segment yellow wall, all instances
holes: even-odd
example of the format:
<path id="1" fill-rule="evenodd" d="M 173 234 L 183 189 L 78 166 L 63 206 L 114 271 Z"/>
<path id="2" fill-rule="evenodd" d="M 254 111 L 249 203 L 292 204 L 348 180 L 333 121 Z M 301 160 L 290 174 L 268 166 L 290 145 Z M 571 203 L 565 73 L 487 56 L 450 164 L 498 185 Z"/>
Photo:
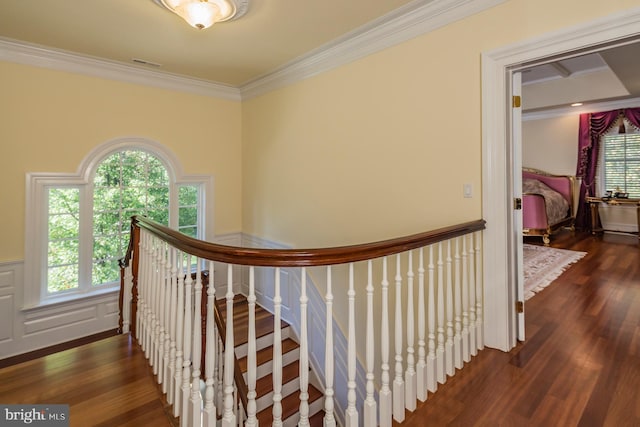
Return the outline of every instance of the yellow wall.
<path id="1" fill-rule="evenodd" d="M 637 5 L 637 1 L 540 1 L 514 0 L 394 47 L 306 80 L 243 102 L 243 230 L 247 233 L 291 244 L 298 247 L 349 244 L 388 238 L 481 218 L 481 53 L 490 50 Z M 473 184 L 474 198 L 463 199 L 463 183 Z"/>
<path id="2" fill-rule="evenodd" d="M 25 211 L 25 173 L 30 172 L 49 172 L 74 173 L 87 154 L 98 145 L 115 138 L 131 136 L 148 138 L 163 145 L 173 152 L 182 166 L 185 174 L 205 174 L 214 176 L 215 210 L 213 220 L 215 234 L 241 231 L 241 182 L 240 103 L 236 102 L 129 84 L 0 61 L 0 199 L 2 203 L 0 226 L 0 261 L 19 260 L 24 259 Z"/>
<path id="3" fill-rule="evenodd" d="M 298 247 L 331 246 L 368 242 L 411 234 L 482 218 L 482 133 L 481 54 L 550 32 L 586 22 L 639 4 L 631 0 L 598 1 L 568 0 L 513 0 L 476 15 L 330 71 L 243 102 L 242 106 L 243 160 L 243 232 Z M 346 276 L 335 273 L 334 281 L 334 317 L 342 330 L 347 331 Z M 356 294 L 363 296 L 366 274 L 361 267 L 356 272 Z M 364 336 L 365 312 L 361 305 L 356 314 L 357 336 Z M 325 291 L 323 272 L 309 272 L 322 295 Z M 463 198 L 464 183 L 473 185 L 473 198 Z M 364 356 L 364 342 L 358 342 L 358 355 Z M 487 227 L 504 227 L 504 224 L 488 224 Z M 381 309 L 376 300 L 375 313 Z"/>

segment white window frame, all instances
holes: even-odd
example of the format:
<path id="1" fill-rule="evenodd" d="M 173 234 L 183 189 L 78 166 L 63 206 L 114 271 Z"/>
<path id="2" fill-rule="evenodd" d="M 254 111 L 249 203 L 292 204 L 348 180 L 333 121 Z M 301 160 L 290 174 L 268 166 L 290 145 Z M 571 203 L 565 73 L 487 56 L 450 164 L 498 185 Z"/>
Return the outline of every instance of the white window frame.
<path id="1" fill-rule="evenodd" d="M 212 240 L 206 229 L 207 224 L 211 228 L 212 221 L 213 177 L 206 175 L 184 175 L 177 159 L 165 146 L 146 138 L 124 137 L 105 142 L 90 152 L 81 163 L 76 173 L 72 174 L 56 173 L 27 173 L 26 180 L 25 284 L 24 289 L 23 311 L 59 303 L 117 292 L 120 285 L 94 287 L 89 283 L 79 283 L 79 290 L 64 292 L 54 295 L 48 295 L 46 287 L 48 234 L 48 189 L 54 187 L 71 187 L 79 189 L 80 211 L 80 252 L 91 253 L 91 244 L 93 236 L 93 182 L 96 170 L 102 161 L 112 154 L 128 149 L 145 151 L 157 157 L 167 169 L 170 189 L 170 227 L 178 229 L 178 187 L 184 185 L 197 186 L 200 203 L 198 207 L 198 239 Z M 81 262 L 79 266 L 81 278 L 91 277 L 83 269 L 90 268 L 90 264 Z"/>
<path id="2" fill-rule="evenodd" d="M 618 133 L 618 127 L 617 122 L 609 131 L 601 136 L 600 141 L 600 145 L 598 153 L 598 163 L 596 169 L 596 194 L 601 196 L 605 195 L 607 190 L 616 190 L 611 188 L 605 188 L 605 175 L 604 166 L 605 144 L 604 140 L 607 135 Z M 626 131 L 626 134 L 633 134 L 638 135 L 640 133 L 628 120 L 624 119 L 624 123 Z"/>

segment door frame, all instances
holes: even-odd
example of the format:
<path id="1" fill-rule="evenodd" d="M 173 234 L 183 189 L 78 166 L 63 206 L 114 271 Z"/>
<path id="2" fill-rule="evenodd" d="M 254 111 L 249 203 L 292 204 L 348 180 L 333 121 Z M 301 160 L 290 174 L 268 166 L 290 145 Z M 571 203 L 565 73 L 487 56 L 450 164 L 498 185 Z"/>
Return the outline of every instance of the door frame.
<path id="1" fill-rule="evenodd" d="M 640 37 L 640 7 L 623 11 L 585 23 L 487 52 L 482 53 L 482 202 L 483 216 L 488 225 L 483 234 L 484 326 L 484 341 L 487 346 L 507 351 L 516 346 L 518 328 L 516 308 L 516 272 L 522 269 L 522 261 L 514 257 L 514 234 L 512 205 L 513 193 L 512 185 L 513 181 L 511 159 L 513 144 L 509 129 L 511 109 L 511 73 L 526 64 L 543 63 L 559 56 L 577 56 L 587 50 L 604 49 L 616 44 L 623 44 L 628 39 Z"/>

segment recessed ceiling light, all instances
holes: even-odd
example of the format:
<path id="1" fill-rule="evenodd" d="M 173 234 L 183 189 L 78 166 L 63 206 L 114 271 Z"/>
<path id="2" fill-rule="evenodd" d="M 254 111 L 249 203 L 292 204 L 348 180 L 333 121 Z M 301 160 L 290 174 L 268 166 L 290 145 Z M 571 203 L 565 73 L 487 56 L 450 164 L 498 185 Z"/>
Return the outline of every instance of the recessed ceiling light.
<path id="1" fill-rule="evenodd" d="M 574 107 L 582 106 L 584 104 L 580 102 L 575 102 L 577 103 L 572 103 L 571 106 Z"/>

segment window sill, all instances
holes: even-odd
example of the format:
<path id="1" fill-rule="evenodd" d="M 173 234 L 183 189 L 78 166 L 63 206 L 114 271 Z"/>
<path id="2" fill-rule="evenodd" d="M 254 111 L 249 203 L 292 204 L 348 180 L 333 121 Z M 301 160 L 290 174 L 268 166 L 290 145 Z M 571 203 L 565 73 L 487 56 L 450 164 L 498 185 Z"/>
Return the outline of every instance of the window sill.
<path id="1" fill-rule="evenodd" d="M 120 289 L 117 285 L 116 287 L 110 287 L 94 291 L 90 293 L 83 293 L 67 295 L 50 298 L 40 301 L 39 304 L 23 307 L 21 311 L 24 313 L 29 313 L 47 309 L 62 308 L 66 306 L 77 305 L 92 305 L 100 302 L 112 300 L 118 294 Z"/>

